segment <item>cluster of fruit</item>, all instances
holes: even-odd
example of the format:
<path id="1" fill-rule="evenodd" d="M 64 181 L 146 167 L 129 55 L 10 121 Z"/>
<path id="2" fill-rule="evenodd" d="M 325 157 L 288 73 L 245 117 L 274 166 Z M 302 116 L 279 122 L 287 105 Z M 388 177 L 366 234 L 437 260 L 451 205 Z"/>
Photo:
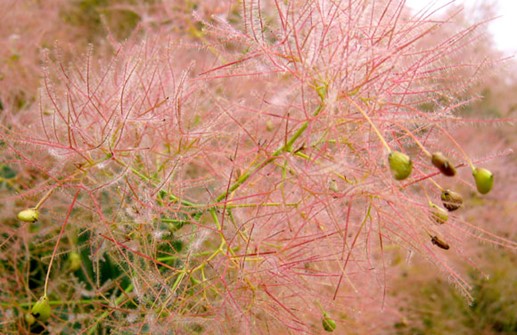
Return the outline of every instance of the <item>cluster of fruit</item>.
<path id="1" fill-rule="evenodd" d="M 460 208 L 463 203 L 463 198 L 460 193 L 447 189 L 441 188 L 441 199 L 443 204 L 443 208 L 429 201 L 429 205 L 431 209 L 431 216 L 437 223 L 442 224 L 448 221 L 448 212 L 454 211 Z M 391 151 L 388 157 L 389 166 L 395 180 L 404 180 L 412 173 L 412 162 L 410 156 L 398 151 Z M 476 167 L 470 162 L 472 173 L 478 192 L 482 194 L 486 194 L 490 192 L 493 187 L 494 179 L 492 172 L 487 169 Z M 428 155 L 431 157 L 431 162 L 444 176 L 452 177 L 456 175 L 456 168 L 445 155 L 440 152 L 436 152 Z M 449 245 L 437 236 L 430 234 L 431 242 L 435 245 L 445 250 L 449 249 Z"/>

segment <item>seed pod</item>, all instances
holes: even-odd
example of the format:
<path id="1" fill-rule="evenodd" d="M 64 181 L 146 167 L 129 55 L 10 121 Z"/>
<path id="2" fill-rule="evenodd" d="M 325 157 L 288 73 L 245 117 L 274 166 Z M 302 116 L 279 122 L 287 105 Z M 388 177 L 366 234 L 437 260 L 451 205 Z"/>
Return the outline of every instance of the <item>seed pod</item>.
<path id="1" fill-rule="evenodd" d="M 447 176 L 453 176 L 456 174 L 456 170 L 447 157 L 446 157 L 440 152 L 436 152 L 434 153 L 433 153 L 431 158 L 432 164 L 440 170 L 443 175 Z"/>
<path id="2" fill-rule="evenodd" d="M 275 128 L 275 127 L 272 121 L 271 120 L 267 120 L 266 123 L 266 130 L 269 132 L 273 131 Z"/>
<path id="3" fill-rule="evenodd" d="M 32 208 L 30 209 L 26 209 L 21 211 L 17 214 L 17 218 L 21 221 L 26 222 L 34 222 L 38 220 L 39 214 L 38 210 Z"/>
<path id="4" fill-rule="evenodd" d="M 396 180 L 402 180 L 407 178 L 411 174 L 412 168 L 412 163 L 411 158 L 407 155 L 398 151 L 391 151 L 388 157 L 389 165 L 392 172 L 393 176 Z"/>
<path id="5" fill-rule="evenodd" d="M 486 194 L 490 192 L 493 186 L 494 180 L 493 174 L 488 170 L 483 168 L 477 168 L 477 167 L 473 169 L 473 176 L 475 180 L 477 189 L 479 193 L 484 194 Z"/>
<path id="6" fill-rule="evenodd" d="M 31 310 L 31 313 L 34 318 L 40 321 L 45 321 L 49 319 L 51 313 L 51 309 L 49 304 L 48 297 L 44 295 L 34 304 Z"/>
<path id="7" fill-rule="evenodd" d="M 437 246 L 440 248 L 445 249 L 443 250 L 447 250 L 451 247 L 448 244 L 437 236 L 432 236 L 431 240 L 432 244 Z"/>
<path id="8" fill-rule="evenodd" d="M 24 318 L 27 324 L 30 326 L 36 322 L 36 320 L 34 316 L 30 313 L 25 313 Z"/>
<path id="9" fill-rule="evenodd" d="M 429 205 L 431 208 L 431 218 L 435 221 L 440 224 L 445 224 L 448 220 L 448 213 L 446 210 L 439 206 L 431 202 L 430 201 Z"/>
<path id="10" fill-rule="evenodd" d="M 70 253 L 68 257 L 68 270 L 72 272 L 74 272 L 80 269 L 81 267 L 81 258 L 79 254 L 76 252 L 74 251 Z"/>
<path id="11" fill-rule="evenodd" d="M 339 192 L 339 188 L 337 183 L 333 178 L 329 183 L 329 190 L 333 191 L 331 192 L 337 192 L 335 193 Z"/>
<path id="12" fill-rule="evenodd" d="M 463 199 L 461 195 L 461 194 L 458 193 L 447 189 L 448 190 L 443 190 L 441 194 L 441 199 L 445 208 L 449 211 L 454 211 L 461 207 L 463 203 Z"/>
<path id="13" fill-rule="evenodd" d="M 324 330 L 328 332 L 333 332 L 336 328 L 336 324 L 334 320 L 329 317 L 327 313 L 324 313 L 322 320 L 322 325 Z"/>

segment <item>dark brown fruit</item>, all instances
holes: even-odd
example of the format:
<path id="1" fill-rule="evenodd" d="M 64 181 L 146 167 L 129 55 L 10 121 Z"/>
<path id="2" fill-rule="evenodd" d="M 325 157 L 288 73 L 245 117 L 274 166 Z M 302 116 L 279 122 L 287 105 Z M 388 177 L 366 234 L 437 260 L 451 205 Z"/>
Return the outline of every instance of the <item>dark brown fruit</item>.
<path id="1" fill-rule="evenodd" d="M 431 239 L 432 244 L 437 246 L 440 248 L 445 249 L 443 250 L 447 250 L 451 247 L 448 244 L 437 236 L 433 236 Z"/>
<path id="2" fill-rule="evenodd" d="M 452 163 L 449 160 L 449 159 L 440 152 L 436 152 L 432 154 L 432 159 L 431 157 L 432 164 L 440 170 L 443 175 L 447 176 L 455 176 L 456 172 L 456 170 Z"/>
<path id="3" fill-rule="evenodd" d="M 448 190 L 443 190 L 441 194 L 441 199 L 445 208 L 450 211 L 454 211 L 461 207 L 463 203 L 463 199 L 461 195 L 461 194 L 458 193 L 447 189 Z"/>

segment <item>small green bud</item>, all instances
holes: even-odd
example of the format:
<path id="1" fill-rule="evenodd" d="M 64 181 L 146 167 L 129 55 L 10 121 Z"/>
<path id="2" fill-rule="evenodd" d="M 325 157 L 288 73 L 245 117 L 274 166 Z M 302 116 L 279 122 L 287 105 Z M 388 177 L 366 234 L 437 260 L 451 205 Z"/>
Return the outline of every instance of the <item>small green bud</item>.
<path id="1" fill-rule="evenodd" d="M 325 84 L 323 85 L 319 85 L 321 86 L 316 87 L 316 91 L 322 102 L 323 101 L 324 101 L 326 97 L 327 93 L 327 85 Z"/>
<path id="2" fill-rule="evenodd" d="M 77 252 L 73 251 L 69 254 L 68 259 L 68 270 L 72 272 L 74 272 L 80 269 L 81 267 L 81 258 L 79 254 Z"/>
<path id="3" fill-rule="evenodd" d="M 275 128 L 274 124 L 271 120 L 267 120 L 265 126 L 266 126 L 266 130 L 269 132 L 273 131 Z"/>
<path id="4" fill-rule="evenodd" d="M 447 157 L 446 157 L 440 152 L 437 152 L 433 153 L 431 158 L 432 164 L 440 170 L 442 174 L 446 175 L 447 176 L 453 176 L 456 174 L 456 170 Z"/>
<path id="5" fill-rule="evenodd" d="M 454 211 L 461 207 L 463 203 L 463 199 L 461 195 L 461 194 L 458 193 L 447 189 L 448 190 L 443 190 L 441 194 L 441 199 L 445 208 L 449 211 Z"/>
<path id="6" fill-rule="evenodd" d="M 34 316 L 30 313 L 25 313 L 24 318 L 27 324 L 30 326 L 36 322 L 36 320 Z"/>
<path id="7" fill-rule="evenodd" d="M 327 313 L 324 313 L 322 320 L 322 325 L 324 330 L 328 332 L 332 332 L 336 329 L 336 325 L 335 321 L 328 316 Z"/>
<path id="8" fill-rule="evenodd" d="M 329 184 L 329 190 L 333 191 L 331 192 L 337 192 L 335 193 L 339 192 L 339 188 L 337 182 L 333 179 L 332 179 Z"/>
<path id="9" fill-rule="evenodd" d="M 391 151 L 388 157 L 389 165 L 392 172 L 393 176 L 396 180 L 402 180 L 407 178 L 411 174 L 412 168 L 412 163 L 411 158 L 407 155 L 398 151 Z"/>
<path id="10" fill-rule="evenodd" d="M 473 169 L 473 176 L 475 180 L 477 189 L 479 193 L 484 194 L 486 194 L 490 192 L 493 186 L 494 180 L 493 174 L 488 170 L 483 168 L 477 168 L 477 167 Z"/>
<path id="11" fill-rule="evenodd" d="M 26 209 L 21 211 L 17 214 L 17 218 L 21 221 L 26 222 L 34 222 L 38 220 L 39 214 L 38 210 L 32 208 L 30 209 Z"/>
<path id="12" fill-rule="evenodd" d="M 430 201 L 429 205 L 431 208 L 431 218 L 435 221 L 440 224 L 445 224 L 448 220 L 448 213 L 446 210 L 439 206 L 431 202 Z"/>
<path id="13" fill-rule="evenodd" d="M 40 321 L 45 321 L 49 319 L 51 312 L 51 308 L 49 304 L 48 297 L 44 295 L 34 304 L 31 310 L 31 313 L 34 318 Z"/>

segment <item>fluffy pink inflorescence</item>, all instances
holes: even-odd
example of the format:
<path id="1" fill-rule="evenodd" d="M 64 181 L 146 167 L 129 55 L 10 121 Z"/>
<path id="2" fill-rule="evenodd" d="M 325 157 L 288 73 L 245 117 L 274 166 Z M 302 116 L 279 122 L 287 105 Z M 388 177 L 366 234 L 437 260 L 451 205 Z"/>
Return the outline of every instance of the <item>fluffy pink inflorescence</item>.
<path id="1" fill-rule="evenodd" d="M 449 140 L 449 126 L 461 121 L 454 112 L 468 101 L 460 96 L 480 75 L 480 63 L 454 60 L 461 49 L 476 41 L 475 28 L 431 20 L 429 12 L 411 14 L 400 1 L 314 1 L 248 1 L 214 5 L 217 15 L 210 17 L 204 11 L 212 5 L 208 2 L 193 15 L 198 21 L 186 21 L 186 33 L 171 31 L 168 26 L 145 30 L 144 38 L 113 45 L 112 59 L 97 59 L 91 50 L 69 66 L 48 51 L 38 104 L 11 117 L 12 129 L 3 135 L 9 157 L 37 177 L 25 195 L 56 189 L 44 205 L 55 216 L 51 226 L 57 231 L 74 194 L 80 194 L 69 224 L 72 232 L 90 233 L 89 245 L 98 255 L 109 254 L 131 279 L 132 287 L 125 292 L 136 306 L 134 310 L 93 317 L 98 321 L 131 332 L 145 324 L 157 332 L 201 324 L 210 333 L 320 333 L 322 312 L 328 312 L 342 328 L 368 329 L 377 325 L 355 324 L 354 314 L 384 300 L 394 249 L 402 248 L 421 255 L 442 270 L 468 295 L 469 285 L 450 266 L 445 251 L 431 244 L 431 236 L 439 235 L 457 250 L 463 245 L 464 231 L 475 229 L 459 221 L 452 225 L 438 225 L 429 216 L 428 200 L 440 205 L 441 178 L 425 151 L 456 152 L 460 168 L 465 166 L 461 148 Z M 405 181 L 394 181 L 388 166 L 388 147 L 412 156 L 413 174 Z M 177 239 L 186 245 L 186 251 L 175 256 L 179 261 L 171 266 L 159 249 Z M 449 25 L 442 40 L 434 41 L 432 33 L 442 25 Z M 162 22 L 166 10 L 153 12 L 148 22 Z M 49 289 L 58 291 L 59 279 Z M 497 240 L 501 244 L 514 247 L 509 241 Z"/>

